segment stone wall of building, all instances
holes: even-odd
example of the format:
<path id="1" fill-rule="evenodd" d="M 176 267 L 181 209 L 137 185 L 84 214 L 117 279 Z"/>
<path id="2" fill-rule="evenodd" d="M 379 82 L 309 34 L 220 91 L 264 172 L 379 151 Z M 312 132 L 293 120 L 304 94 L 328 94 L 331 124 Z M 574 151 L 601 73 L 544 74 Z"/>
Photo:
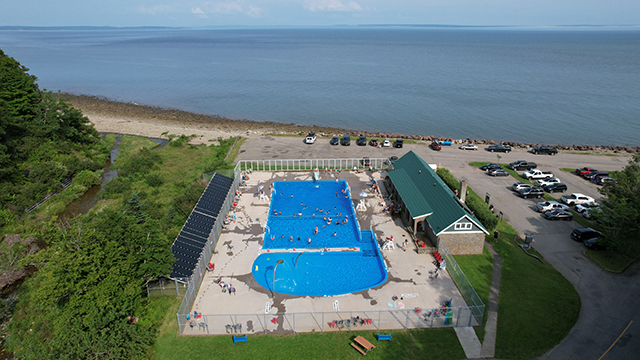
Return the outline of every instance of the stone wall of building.
<path id="1" fill-rule="evenodd" d="M 445 244 L 445 245 L 453 255 L 464 255 L 481 254 L 483 250 L 485 234 L 481 232 L 477 233 L 464 233 L 450 234 L 444 233 L 439 236 L 441 242 Z"/>

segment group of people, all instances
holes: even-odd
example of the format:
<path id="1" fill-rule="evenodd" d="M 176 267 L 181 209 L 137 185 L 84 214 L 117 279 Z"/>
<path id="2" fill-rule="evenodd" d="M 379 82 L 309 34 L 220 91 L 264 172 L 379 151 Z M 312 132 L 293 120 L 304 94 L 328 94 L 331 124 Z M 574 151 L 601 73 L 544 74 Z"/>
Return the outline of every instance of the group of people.
<path id="1" fill-rule="evenodd" d="M 234 295 L 236 291 L 236 288 L 232 286 L 232 284 L 228 283 L 230 284 L 225 283 L 222 279 L 219 279 L 215 282 L 222 288 L 222 292 L 224 293 L 228 292 L 230 296 L 233 292 Z"/>

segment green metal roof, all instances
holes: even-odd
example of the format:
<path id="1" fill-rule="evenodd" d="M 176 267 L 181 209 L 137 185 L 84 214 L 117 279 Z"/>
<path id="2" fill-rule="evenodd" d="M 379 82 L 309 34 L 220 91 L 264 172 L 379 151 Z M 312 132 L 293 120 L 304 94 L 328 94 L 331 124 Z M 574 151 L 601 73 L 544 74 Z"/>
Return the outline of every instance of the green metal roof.
<path id="1" fill-rule="evenodd" d="M 486 233 L 488 233 L 479 221 L 465 210 L 453 192 L 426 162 L 411 150 L 393 164 L 394 170 L 387 172 L 390 178 L 410 213 L 412 218 L 428 215 L 427 219 L 436 236 L 454 223 L 466 216 Z"/>

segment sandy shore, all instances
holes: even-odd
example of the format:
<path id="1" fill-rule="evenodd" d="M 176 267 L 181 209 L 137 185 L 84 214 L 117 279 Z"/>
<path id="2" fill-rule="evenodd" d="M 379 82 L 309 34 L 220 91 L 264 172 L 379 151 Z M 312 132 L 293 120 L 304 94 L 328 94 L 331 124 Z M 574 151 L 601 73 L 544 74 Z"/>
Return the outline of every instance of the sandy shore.
<path id="1" fill-rule="evenodd" d="M 196 114 L 178 110 L 166 109 L 129 103 L 123 103 L 97 97 L 82 95 L 62 94 L 62 97 L 69 99 L 71 104 L 82 111 L 94 125 L 97 131 L 119 133 L 149 137 L 161 138 L 163 133 L 179 135 L 197 135 L 197 138 L 191 141 L 192 144 L 208 144 L 219 137 L 226 138 L 238 136 L 254 136 L 266 134 L 295 134 L 313 131 L 320 133 L 342 133 L 347 130 L 335 128 L 266 122 L 259 122 L 247 120 L 233 120 L 217 116 Z"/>
<path id="2" fill-rule="evenodd" d="M 362 134 L 372 137 L 396 139 L 401 138 L 429 142 L 434 140 L 460 143 L 469 141 L 478 144 L 495 144 L 491 139 L 453 139 L 434 136 L 424 136 L 389 133 L 373 133 L 362 131 L 329 127 L 301 125 L 271 122 L 260 122 L 248 120 L 233 120 L 218 116 L 205 115 L 170 109 L 113 101 L 100 97 L 62 93 L 61 96 L 69 100 L 72 105 L 81 110 L 90 120 L 99 132 L 111 132 L 157 138 L 162 138 L 163 133 L 178 135 L 197 135 L 190 143 L 194 144 L 209 144 L 220 137 L 225 138 L 240 136 L 248 137 L 269 134 L 304 134 L 310 131 L 320 134 L 335 135 L 348 133 L 354 136 Z M 573 151 L 583 151 L 601 153 L 640 152 L 640 147 L 628 148 L 617 146 L 563 145 L 547 144 L 552 145 L 560 150 Z M 504 142 L 504 144 L 522 148 L 529 148 L 540 144 L 529 144 L 510 142 Z"/>

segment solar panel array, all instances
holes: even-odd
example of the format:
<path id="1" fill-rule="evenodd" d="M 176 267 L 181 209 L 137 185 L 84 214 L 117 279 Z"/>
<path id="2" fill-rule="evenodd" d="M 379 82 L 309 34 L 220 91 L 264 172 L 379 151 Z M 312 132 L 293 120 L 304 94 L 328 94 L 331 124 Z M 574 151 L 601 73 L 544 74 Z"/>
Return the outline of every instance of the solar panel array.
<path id="1" fill-rule="evenodd" d="M 233 184 L 233 179 L 218 174 L 214 174 L 206 189 L 201 196 L 173 244 L 171 249 L 176 259 L 173 266 L 173 270 L 170 276 L 172 278 L 186 278 L 191 276 L 196 267 L 215 224 Z"/>

